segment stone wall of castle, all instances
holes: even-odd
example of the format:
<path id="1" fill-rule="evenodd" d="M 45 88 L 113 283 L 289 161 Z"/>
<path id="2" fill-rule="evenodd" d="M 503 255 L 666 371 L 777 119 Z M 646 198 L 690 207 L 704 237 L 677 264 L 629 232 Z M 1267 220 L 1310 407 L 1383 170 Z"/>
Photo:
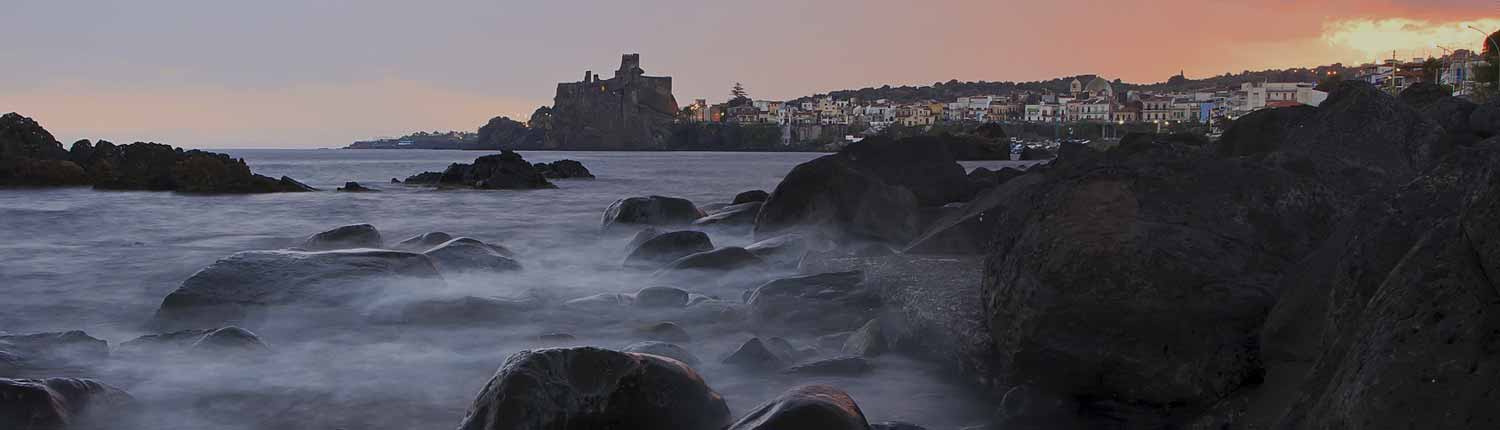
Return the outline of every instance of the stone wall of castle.
<path id="1" fill-rule="evenodd" d="M 646 76 L 641 68 L 638 54 L 627 54 L 622 57 L 621 65 L 613 78 L 600 80 L 591 72 L 586 72 L 584 80 L 558 84 L 550 119 L 545 146 L 552 149 L 659 149 L 665 147 L 678 107 L 672 92 L 672 81 L 670 77 Z"/>

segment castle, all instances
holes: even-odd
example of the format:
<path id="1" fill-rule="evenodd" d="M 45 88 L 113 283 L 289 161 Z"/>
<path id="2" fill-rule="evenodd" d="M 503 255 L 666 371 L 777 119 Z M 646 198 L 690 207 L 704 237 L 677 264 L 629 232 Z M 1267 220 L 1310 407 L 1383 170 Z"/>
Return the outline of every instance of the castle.
<path id="1" fill-rule="evenodd" d="M 622 56 L 621 64 L 611 79 L 602 79 L 591 71 L 585 71 L 583 81 L 559 83 L 549 117 L 545 147 L 553 149 L 658 149 L 664 145 L 678 109 L 672 90 L 672 77 L 646 76 L 640 65 L 640 54 L 627 54 Z"/>

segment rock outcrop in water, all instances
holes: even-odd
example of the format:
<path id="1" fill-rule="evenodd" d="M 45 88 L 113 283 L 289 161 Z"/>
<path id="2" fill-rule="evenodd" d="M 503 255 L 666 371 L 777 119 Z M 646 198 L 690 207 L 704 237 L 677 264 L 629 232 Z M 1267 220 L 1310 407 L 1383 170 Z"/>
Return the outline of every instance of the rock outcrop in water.
<path id="1" fill-rule="evenodd" d="M 185 150 L 161 144 L 140 142 L 119 146 L 104 141 L 94 144 L 86 140 L 74 143 L 71 150 L 64 150 L 61 144 L 35 121 L 15 113 L 0 115 L 0 186 L 68 186 L 93 185 L 96 189 L 119 190 L 175 191 L 187 193 L 233 194 L 314 191 L 314 189 L 284 176 L 279 179 L 253 174 L 244 162 L 223 154 L 194 150 Z"/>
<path id="2" fill-rule="evenodd" d="M 586 72 L 583 81 L 558 84 L 554 103 L 544 124 L 545 130 L 545 147 L 549 149 L 588 150 L 642 150 L 663 149 L 671 133 L 670 129 L 678 110 L 678 105 L 672 94 L 672 78 L 647 76 L 640 66 L 640 54 L 627 54 L 622 57 L 621 65 L 612 78 L 602 80 L 590 72 Z"/>
<path id="3" fill-rule="evenodd" d="M 1104 154 L 1083 150 L 1022 176 L 1036 182 L 1011 192 L 997 214 L 982 292 L 984 319 L 994 346 L 965 358 L 979 381 L 1011 392 L 1000 424 L 1006 428 L 1243 426 L 1335 428 L 1415 424 L 1462 428 L 1493 417 L 1493 396 L 1476 387 L 1496 383 L 1495 373 L 1458 363 L 1494 362 L 1494 353 L 1480 352 L 1494 310 L 1495 285 L 1481 275 L 1489 269 L 1483 222 L 1495 186 L 1485 152 L 1494 151 L 1493 140 L 1453 155 L 1443 128 L 1417 110 L 1367 84 L 1346 81 L 1319 107 L 1261 111 L 1242 118 L 1214 148 L 1161 139 L 1133 138 Z M 1406 194 L 1390 192 L 1416 177 Z"/>
<path id="4" fill-rule="evenodd" d="M 480 393 L 459 426 L 459 430 L 577 430 L 611 428 L 718 430 L 730 421 L 729 410 L 721 397 L 704 383 L 703 379 L 685 363 L 658 355 L 622 352 L 586 347 L 524 351 L 510 357 Z"/>
<path id="5" fill-rule="evenodd" d="M 565 159 L 547 163 L 535 163 L 534 167 L 546 177 L 550 179 L 592 179 L 596 177 L 581 163 L 574 160 Z"/>
<path id="6" fill-rule="evenodd" d="M 731 430 L 821 429 L 826 430 L 868 430 L 870 426 L 860 408 L 848 394 L 836 388 L 823 385 L 812 385 L 795 388 L 756 408 L 726 429 Z"/>
<path id="7" fill-rule="evenodd" d="M 520 154 L 507 150 L 499 154 L 480 157 L 471 164 L 453 163 L 443 173 L 427 172 L 409 177 L 403 182 L 412 185 L 430 185 L 442 187 L 452 187 L 482 189 L 533 189 L 556 188 L 535 166 L 524 160 Z"/>
<path id="8" fill-rule="evenodd" d="M 756 239 L 764 239 L 792 231 L 809 229 L 841 241 L 868 241 L 906 244 L 922 231 L 920 209 L 970 199 L 973 192 L 964 170 L 946 150 L 946 146 L 927 138 L 913 138 L 898 140 L 871 138 L 852 145 L 837 154 L 825 156 L 797 166 L 775 189 L 761 207 L 755 221 L 754 232 Z"/>
<path id="9" fill-rule="evenodd" d="M 282 308 L 298 308 L 301 312 L 290 312 L 322 317 L 349 312 L 357 304 L 375 299 L 389 288 L 422 288 L 445 282 L 426 255 L 397 251 L 359 249 L 317 252 L 289 251 L 245 251 L 221 259 L 194 274 L 163 299 L 156 315 L 156 325 L 168 328 L 195 328 L 220 327 L 229 323 L 256 325 L 266 322 L 266 314 Z"/>
<path id="10" fill-rule="evenodd" d="M 650 196 L 646 197 L 632 197 L 618 200 L 605 209 L 601 229 L 608 232 L 633 226 L 643 227 L 656 226 L 678 226 L 690 224 L 705 215 L 694 203 L 686 199 L 661 196 Z"/>
<path id="11" fill-rule="evenodd" d="M 55 430 L 99 428 L 116 428 L 128 425 L 131 417 L 138 407 L 134 398 L 120 389 L 89 379 L 59 378 L 43 379 L 0 379 L 0 428 L 23 430 Z"/>

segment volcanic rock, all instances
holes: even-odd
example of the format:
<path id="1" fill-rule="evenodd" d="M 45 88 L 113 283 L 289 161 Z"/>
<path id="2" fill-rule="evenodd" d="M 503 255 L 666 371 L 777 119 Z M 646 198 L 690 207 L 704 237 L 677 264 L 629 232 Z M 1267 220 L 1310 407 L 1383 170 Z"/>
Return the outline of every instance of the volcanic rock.
<path id="1" fill-rule="evenodd" d="M 628 255 L 623 264 L 626 267 L 648 269 L 654 269 L 683 257 L 694 254 L 713 250 L 714 248 L 708 235 L 698 231 L 674 231 L 657 235 L 646 240 L 639 245 Z"/>
<path id="2" fill-rule="evenodd" d="M 869 430 L 870 426 L 859 407 L 848 394 L 836 388 L 820 385 L 811 385 L 794 388 L 784 393 L 777 398 L 759 406 L 728 427 L 727 430 L 769 430 L 792 429 L 848 430 Z"/>
<path id="3" fill-rule="evenodd" d="M 606 232 L 629 225 L 650 226 L 677 226 L 689 224 L 705 215 L 690 201 L 676 197 L 651 196 L 647 197 L 631 197 L 616 201 L 605 210 L 601 229 Z"/>
<path id="4" fill-rule="evenodd" d="M 304 240 L 298 248 L 308 251 L 323 251 L 343 249 L 369 248 L 374 249 L 382 248 L 384 244 L 381 235 L 375 227 L 369 224 L 356 224 L 343 226 L 327 231 L 315 234 Z"/>
<path id="5" fill-rule="evenodd" d="M 729 421 L 729 410 L 721 397 L 705 384 L 699 375 L 683 363 L 649 354 L 619 352 L 587 347 L 523 351 L 511 356 L 480 393 L 459 426 L 459 430 L 586 430 L 607 428 L 719 430 Z"/>

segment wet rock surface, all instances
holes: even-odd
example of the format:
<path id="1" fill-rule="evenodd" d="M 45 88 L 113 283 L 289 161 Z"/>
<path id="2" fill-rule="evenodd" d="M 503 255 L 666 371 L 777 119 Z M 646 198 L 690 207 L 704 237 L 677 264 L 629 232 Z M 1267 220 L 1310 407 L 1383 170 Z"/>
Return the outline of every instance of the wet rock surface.
<path id="1" fill-rule="evenodd" d="M 206 325 L 217 327 L 229 323 L 260 323 L 256 314 L 273 306 L 304 306 L 308 309 L 339 310 L 359 301 L 372 299 L 386 288 L 399 288 L 408 284 L 441 284 L 443 279 L 426 256 L 406 252 L 378 250 L 341 250 L 318 252 L 286 251 L 252 251 L 240 252 L 220 260 L 194 274 L 165 298 L 157 312 L 156 323 L 164 327 L 189 328 Z"/>
<path id="2" fill-rule="evenodd" d="M 371 224 L 356 224 L 343 226 L 309 236 L 297 248 L 308 251 L 323 251 L 345 249 L 368 248 L 377 249 L 385 246 L 379 231 Z"/>
<path id="3" fill-rule="evenodd" d="M 618 200 L 606 209 L 601 227 L 606 232 L 627 226 L 678 226 L 690 224 L 705 215 L 690 201 L 682 198 L 659 196 L 649 196 L 645 197 L 632 197 Z"/>
<path id="4" fill-rule="evenodd" d="M 727 428 L 733 430 L 812 429 L 843 430 L 866 430 L 870 427 L 863 413 L 853 399 L 846 393 L 836 388 L 820 385 L 811 385 L 792 389 L 773 400 L 754 409 Z"/>
<path id="5" fill-rule="evenodd" d="M 139 142 L 127 145 L 117 145 L 104 141 L 95 143 L 85 140 L 76 142 L 66 151 L 53 136 L 34 120 L 15 113 L 0 115 L 0 186 L 70 186 L 93 185 L 96 189 L 118 190 L 175 191 L 186 193 L 215 194 L 236 194 L 315 191 L 311 187 L 286 177 L 276 179 L 252 173 L 244 161 L 222 154 L 196 150 L 186 150 L 162 144 Z"/>
<path id="6" fill-rule="evenodd" d="M 722 398 L 705 384 L 697 373 L 679 361 L 660 358 L 654 355 L 630 353 L 584 347 L 578 348 L 524 351 L 509 358 L 479 395 L 459 426 L 461 430 L 641 428 L 659 428 L 715 430 L 729 422 L 729 411 Z"/>
<path id="7" fill-rule="evenodd" d="M 137 407 L 133 398 L 122 390 L 90 379 L 58 378 L 43 379 L 0 379 L 0 428 L 32 430 L 99 429 L 122 425 L 129 425 L 131 416 Z"/>
<path id="8" fill-rule="evenodd" d="M 649 269 L 659 268 L 680 258 L 701 252 L 712 251 L 714 247 L 708 235 L 698 231 L 674 231 L 655 235 L 644 240 L 632 250 L 623 263 L 627 267 Z"/>
<path id="9" fill-rule="evenodd" d="M 477 158 L 473 163 L 453 163 L 441 173 L 425 172 L 407 178 L 404 183 L 408 184 L 493 190 L 500 189 L 512 190 L 557 188 L 545 176 L 519 154 L 505 149 L 501 154 L 489 155 Z"/>

